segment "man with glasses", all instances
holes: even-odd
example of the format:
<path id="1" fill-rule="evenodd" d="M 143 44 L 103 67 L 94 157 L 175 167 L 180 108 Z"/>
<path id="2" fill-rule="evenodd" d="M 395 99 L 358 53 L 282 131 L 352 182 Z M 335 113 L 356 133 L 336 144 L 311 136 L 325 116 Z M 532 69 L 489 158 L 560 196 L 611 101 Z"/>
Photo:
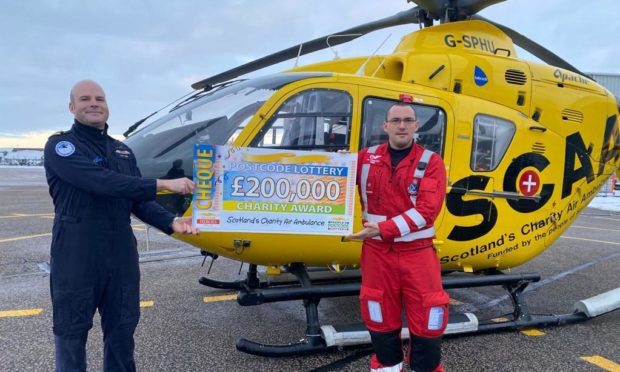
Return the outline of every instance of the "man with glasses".
<path id="1" fill-rule="evenodd" d="M 397 102 L 387 112 L 383 127 L 388 136 L 388 143 L 363 149 L 359 152 L 357 179 L 362 204 L 364 229 L 347 238 L 364 240 L 360 262 L 362 273 L 360 300 L 362 317 L 370 333 L 375 352 L 370 361 L 372 371 L 397 372 L 402 370 L 403 354 L 401 335 L 401 314 L 404 306 L 410 336 L 408 362 L 414 371 L 443 371 L 440 361 L 441 355 L 441 337 L 447 325 L 449 297 L 442 287 L 440 265 L 433 246 L 434 228 L 433 224 L 440 211 L 445 197 L 446 175 L 444 163 L 440 156 L 414 143 L 414 135 L 419 125 L 415 111 L 410 103 Z"/>

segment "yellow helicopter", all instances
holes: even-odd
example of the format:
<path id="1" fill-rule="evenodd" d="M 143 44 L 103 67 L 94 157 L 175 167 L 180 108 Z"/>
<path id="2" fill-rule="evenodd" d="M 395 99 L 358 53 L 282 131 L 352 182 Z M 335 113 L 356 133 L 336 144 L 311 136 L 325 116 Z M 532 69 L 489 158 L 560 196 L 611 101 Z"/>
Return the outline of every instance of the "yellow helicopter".
<path id="1" fill-rule="evenodd" d="M 504 0 L 417 0 L 414 8 L 383 19 L 309 41 L 192 84 L 195 91 L 178 102 L 165 116 L 137 130 L 146 118 L 128 129 L 125 142 L 133 149 L 144 177 L 192 177 L 193 146 L 197 143 L 284 150 L 335 151 L 345 149 L 354 152 L 387 140 L 382 128 L 386 110 L 396 101 L 410 101 L 421 121 L 416 141 L 444 157 L 448 181 L 446 204 L 435 223 L 437 253 L 443 271 L 483 274 L 465 278 L 445 276 L 444 288 L 490 285 L 502 285 L 509 291 L 516 309 L 506 328 L 575 322 L 601 313 L 589 303 L 583 311 L 564 315 L 536 317 L 528 313 L 521 294 L 528 283 L 539 279 L 538 275 L 501 274 L 501 270 L 515 268 L 542 253 L 567 229 L 610 176 L 620 168 L 619 102 L 603 87 L 559 57 L 515 31 L 476 15 L 481 9 Z M 243 306 L 279 301 L 303 299 L 308 321 L 305 338 L 296 344 L 266 345 L 242 339 L 236 348 L 256 355 L 279 356 L 311 353 L 359 342 L 363 330 L 348 332 L 319 325 L 317 309 L 320 298 L 353 295 L 359 291 L 359 272 L 344 269 L 357 266 L 362 243 L 343 240 L 337 236 L 233 232 L 211 232 L 195 236 L 177 236 L 215 259 L 220 256 L 250 264 L 245 280 L 226 282 L 204 277 L 199 282 L 212 287 L 239 290 L 238 302 Z M 418 24 L 424 27 L 403 37 L 393 53 L 333 60 L 294 68 L 285 72 L 247 80 L 234 80 L 239 76 L 299 56 L 347 42 L 375 30 L 405 24 Z M 501 329 L 501 325 L 485 326 L 468 314 L 463 318 L 451 317 L 452 331 L 469 334 Z M 157 201 L 179 215 L 191 215 L 191 198 L 160 194 Z M 548 63 L 540 64 L 516 58 L 515 44 Z M 273 279 L 283 274 L 294 274 L 297 280 L 280 282 Z M 327 267 L 332 275 L 319 275 L 315 267 Z M 262 279 L 258 267 L 265 267 L 266 279 Z M 353 231 L 362 229 L 359 220 Z M 355 215 L 361 216 L 358 204 Z"/>

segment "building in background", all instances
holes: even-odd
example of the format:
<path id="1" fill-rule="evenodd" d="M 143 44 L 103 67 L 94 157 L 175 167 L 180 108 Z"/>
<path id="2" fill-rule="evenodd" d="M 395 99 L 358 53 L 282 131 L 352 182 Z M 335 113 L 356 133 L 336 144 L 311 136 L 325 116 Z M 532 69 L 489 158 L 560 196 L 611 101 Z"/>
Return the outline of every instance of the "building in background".
<path id="1" fill-rule="evenodd" d="M 611 91 L 618 100 L 620 100 L 620 74 L 606 73 L 585 73 L 594 79 L 598 83 L 606 88 Z"/>
<path id="2" fill-rule="evenodd" d="M 44 150 L 36 148 L 0 148 L 0 165 L 16 165 L 39 166 L 43 166 L 43 158 Z"/>
<path id="3" fill-rule="evenodd" d="M 585 75 L 587 75 L 592 77 L 596 82 L 600 84 L 606 88 L 615 96 L 619 103 L 620 101 L 620 74 L 594 73 L 589 73 Z M 616 194 L 620 196 L 620 174 L 616 174 L 615 181 L 615 185 L 611 186 L 616 189 Z"/>

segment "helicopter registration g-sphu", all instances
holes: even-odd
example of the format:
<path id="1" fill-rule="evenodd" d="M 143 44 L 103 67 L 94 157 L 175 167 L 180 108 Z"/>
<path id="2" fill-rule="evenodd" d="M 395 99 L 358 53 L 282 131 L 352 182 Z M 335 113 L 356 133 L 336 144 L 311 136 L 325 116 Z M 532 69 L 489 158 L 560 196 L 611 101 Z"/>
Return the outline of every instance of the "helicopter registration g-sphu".
<path id="1" fill-rule="evenodd" d="M 330 151 L 348 149 L 353 152 L 385 141 L 382 125 L 386 109 L 396 101 L 410 101 L 421 119 L 417 142 L 442 155 L 447 167 L 448 185 L 445 207 L 436 221 L 436 251 L 444 271 L 484 274 L 468 277 L 444 275 L 445 289 L 502 284 L 509 292 L 515 308 L 512 319 L 502 323 L 479 323 L 474 314 L 451 315 L 447 333 L 471 334 L 510 328 L 559 324 L 583 320 L 620 307 L 620 289 L 578 303 L 573 314 L 536 316 L 529 313 L 522 294 L 528 283 L 539 280 L 538 274 L 501 274 L 501 270 L 514 268 L 532 259 L 549 247 L 570 225 L 620 164 L 619 104 L 611 93 L 559 57 L 513 30 L 475 15 L 482 9 L 501 0 L 420 0 L 417 7 L 392 16 L 301 44 L 192 84 L 197 91 L 179 103 L 165 116 L 129 136 L 125 141 L 134 150 L 143 175 L 159 177 L 174 170 L 191 177 L 192 153 L 194 143 L 275 149 Z M 238 302 L 243 305 L 299 299 L 304 300 L 307 317 L 306 335 L 302 342 L 284 345 L 264 345 L 241 339 L 236 348 L 257 355 L 280 356 L 322 351 L 332 347 L 370 342 L 365 328 L 341 328 L 319 325 L 317 308 L 320 298 L 353 295 L 359 293 L 359 272 L 342 269 L 358 265 L 361 244 L 332 236 L 212 232 L 198 236 L 178 236 L 214 258 L 221 255 L 250 264 L 245 281 L 225 282 L 203 277 L 200 282 L 211 287 L 239 290 Z M 378 29 L 408 23 L 425 25 L 423 29 L 404 36 L 392 54 L 334 60 L 295 68 L 283 73 L 247 80 L 232 80 L 239 76 L 276 63 L 351 40 Z M 191 214 L 190 201 L 163 194 L 157 201 L 180 214 Z M 545 65 L 517 59 L 513 42 L 549 64 Z M 331 276 L 319 275 L 308 269 L 323 266 L 336 272 Z M 295 274 L 296 281 L 276 282 L 278 274 Z M 267 279 L 260 279 L 257 266 L 266 266 Z M 359 221 L 353 231 L 362 229 Z"/>

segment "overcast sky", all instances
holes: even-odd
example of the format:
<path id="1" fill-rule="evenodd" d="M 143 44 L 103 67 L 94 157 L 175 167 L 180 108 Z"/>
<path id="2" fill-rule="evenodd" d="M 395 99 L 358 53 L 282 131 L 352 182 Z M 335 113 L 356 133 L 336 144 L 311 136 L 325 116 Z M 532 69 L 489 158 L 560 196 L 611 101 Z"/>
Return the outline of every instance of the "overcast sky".
<path id="1" fill-rule="evenodd" d="M 404 0 L 234 0 L 222 1 L 188 0 L 171 1 L 157 0 L 26 0 L 22 1 L 0 0 L 0 90 L 0 147 L 42 147 L 50 132 L 69 128 L 73 118 L 67 110 L 69 89 L 77 80 L 88 78 L 98 81 L 106 91 L 111 114 L 109 121 L 112 133 L 119 134 L 136 121 L 190 91 L 191 83 L 287 47 L 390 15 L 413 6 Z M 481 15 L 515 29 L 553 51 L 582 71 L 620 73 L 620 24 L 617 17 L 618 4 L 616 0 L 511 0 L 486 8 Z M 389 54 L 405 32 L 419 28 L 413 24 L 376 32 L 336 48 L 340 57 L 368 55 L 390 34 L 392 35 L 378 53 Z M 334 57 L 331 52 L 325 51 L 303 56 L 299 63 L 304 64 Z M 292 60 L 258 73 L 273 72 L 293 67 Z"/>

